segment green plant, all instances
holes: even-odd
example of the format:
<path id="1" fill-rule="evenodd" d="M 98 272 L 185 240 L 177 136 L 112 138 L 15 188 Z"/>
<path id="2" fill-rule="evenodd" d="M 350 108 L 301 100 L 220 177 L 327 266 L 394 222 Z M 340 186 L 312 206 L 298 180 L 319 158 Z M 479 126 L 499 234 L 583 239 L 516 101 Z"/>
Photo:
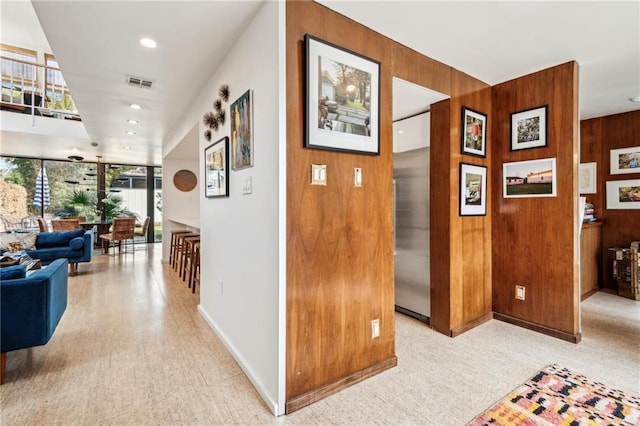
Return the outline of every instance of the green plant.
<path id="1" fill-rule="evenodd" d="M 135 216 L 135 214 L 121 206 L 122 198 L 116 195 L 110 193 L 102 200 L 103 204 L 104 214 L 105 220 L 110 221 L 115 217 L 124 215 L 127 216 Z"/>

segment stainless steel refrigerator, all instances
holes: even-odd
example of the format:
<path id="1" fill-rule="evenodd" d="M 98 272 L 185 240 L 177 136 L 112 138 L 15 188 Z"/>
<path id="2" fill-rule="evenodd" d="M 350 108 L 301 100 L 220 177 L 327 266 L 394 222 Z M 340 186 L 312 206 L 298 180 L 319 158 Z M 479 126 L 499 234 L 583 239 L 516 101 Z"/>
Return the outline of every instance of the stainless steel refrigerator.
<path id="1" fill-rule="evenodd" d="M 409 151 L 394 153 L 393 161 L 394 165 L 394 205 L 395 239 L 394 253 L 395 265 L 395 298 L 396 310 L 412 316 L 424 322 L 429 323 L 430 310 L 430 256 L 429 243 L 430 239 L 429 218 L 429 174 L 430 170 L 429 161 L 430 148 L 421 148 Z"/>

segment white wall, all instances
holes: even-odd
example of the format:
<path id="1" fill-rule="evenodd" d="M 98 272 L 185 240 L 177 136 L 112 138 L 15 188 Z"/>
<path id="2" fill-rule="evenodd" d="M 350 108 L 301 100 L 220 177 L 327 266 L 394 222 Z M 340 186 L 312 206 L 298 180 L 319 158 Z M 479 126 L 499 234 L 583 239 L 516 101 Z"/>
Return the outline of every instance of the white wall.
<path id="1" fill-rule="evenodd" d="M 253 91 L 253 103 L 254 167 L 236 171 L 229 170 L 230 197 L 226 198 L 204 198 L 204 185 L 199 188 L 200 205 L 201 267 L 200 312 L 229 349 L 274 414 L 281 414 L 284 409 L 281 358 L 285 356 L 279 349 L 284 338 L 280 329 L 281 319 L 280 290 L 283 285 L 279 270 L 283 259 L 279 245 L 280 160 L 279 119 L 280 96 L 279 60 L 280 54 L 279 39 L 281 2 L 266 2 L 237 41 L 214 74 L 202 89 L 172 137 L 165 142 L 164 153 L 170 152 L 189 130 L 194 119 L 200 121 L 204 113 L 210 109 L 221 84 L 229 84 L 231 98 L 224 105 L 229 117 L 230 105 L 249 88 Z M 204 166 L 203 152 L 205 147 L 225 136 L 230 136 L 228 116 L 225 125 L 213 134 L 211 141 L 204 139 L 204 126 L 200 124 L 198 177 L 202 183 Z M 251 195 L 242 195 L 242 184 L 246 177 L 252 177 L 253 191 Z M 169 200 L 165 191 L 165 220 L 172 218 L 168 209 Z M 164 165 L 166 188 L 170 186 L 168 179 L 172 172 Z"/>
<path id="2" fill-rule="evenodd" d="M 176 160 L 165 158 L 163 161 L 162 177 L 163 181 L 163 253 L 162 257 L 163 261 L 168 261 L 169 257 L 171 230 L 182 229 L 186 227 L 170 220 L 193 220 L 194 217 L 199 217 L 200 203 L 200 179 L 198 179 L 198 184 L 192 191 L 186 192 L 179 191 L 173 184 L 173 177 L 177 171 L 185 169 L 193 172 L 199 177 L 199 162 L 197 158 L 189 160 L 180 159 Z"/>
<path id="3" fill-rule="evenodd" d="M 394 134 L 393 143 L 393 153 L 413 150 L 430 146 L 430 111 L 417 115 L 404 119 L 393 122 L 393 130 Z"/>

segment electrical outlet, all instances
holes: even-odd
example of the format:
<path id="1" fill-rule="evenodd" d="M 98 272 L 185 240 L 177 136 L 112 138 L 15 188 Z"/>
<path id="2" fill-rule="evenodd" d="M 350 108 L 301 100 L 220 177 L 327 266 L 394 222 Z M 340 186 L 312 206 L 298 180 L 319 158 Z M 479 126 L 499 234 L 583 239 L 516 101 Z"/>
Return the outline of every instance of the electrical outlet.
<path id="1" fill-rule="evenodd" d="M 375 319 L 371 321 L 371 327 L 372 339 L 378 338 L 380 335 L 380 321 L 379 319 Z"/>
<path id="2" fill-rule="evenodd" d="M 525 286 L 517 285 L 515 287 L 515 298 L 518 300 L 525 300 Z"/>

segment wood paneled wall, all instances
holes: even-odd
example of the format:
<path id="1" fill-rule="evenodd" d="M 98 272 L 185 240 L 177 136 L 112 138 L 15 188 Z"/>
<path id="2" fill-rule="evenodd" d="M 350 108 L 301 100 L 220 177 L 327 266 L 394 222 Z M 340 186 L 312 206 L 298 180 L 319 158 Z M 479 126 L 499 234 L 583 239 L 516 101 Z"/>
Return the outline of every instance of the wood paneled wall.
<path id="1" fill-rule="evenodd" d="M 616 180 L 640 179 L 640 173 L 610 175 L 610 150 L 640 145 L 638 141 L 637 132 L 640 127 L 640 110 L 625 113 L 595 118 L 581 122 L 581 147 L 580 162 L 597 162 L 597 194 L 588 195 L 587 199 L 595 203 L 597 217 L 603 219 L 602 239 L 603 251 L 603 287 L 616 289 L 616 285 L 612 278 L 612 263 L 608 256 L 607 249 L 611 247 L 629 247 L 631 242 L 640 240 L 640 210 L 606 210 L 606 182 Z"/>
<path id="2" fill-rule="evenodd" d="M 577 198 L 578 143 L 578 66 L 574 61 L 507 82 L 493 87 L 493 173 L 491 179 L 493 190 L 493 293 L 493 309 L 497 318 L 527 326 L 570 341 L 579 341 L 578 247 Z M 503 199 L 502 188 L 502 163 L 556 157 L 556 197 Z M 510 151 L 510 114 L 548 104 L 548 146 L 540 148 Z M 515 284 L 526 286 L 525 301 L 515 300 Z"/>
<path id="3" fill-rule="evenodd" d="M 441 304 L 432 302 L 432 318 L 438 331 L 452 335 L 491 313 L 490 242 L 491 217 L 458 218 L 461 105 L 485 112 L 490 111 L 491 95 L 487 85 L 450 67 L 419 54 L 347 18 L 311 1 L 288 1 L 286 11 L 287 86 L 287 309 L 286 386 L 287 413 L 382 369 L 395 365 L 392 192 L 392 81 L 393 75 L 452 96 L 443 112 L 435 115 L 445 121 L 432 123 L 440 131 L 442 142 L 431 147 L 432 156 L 445 158 L 443 165 L 431 166 L 432 177 L 443 184 L 431 190 L 432 210 L 435 205 L 444 209 L 436 222 L 431 223 L 432 230 L 444 227 L 450 230 L 450 235 L 441 234 L 442 244 L 436 243 L 436 249 L 444 267 L 432 277 L 432 287 L 436 293 L 451 295 Z M 372 156 L 307 149 L 303 148 L 304 128 L 304 54 L 303 37 L 307 33 L 381 62 L 380 107 L 380 156 Z M 327 186 L 310 186 L 311 163 L 327 165 Z M 362 168 L 364 186 L 356 189 L 352 186 L 354 166 Z M 380 318 L 381 336 L 372 341 L 370 323 L 373 318 Z M 490 158 L 465 158 L 469 162 L 486 165 Z"/>

